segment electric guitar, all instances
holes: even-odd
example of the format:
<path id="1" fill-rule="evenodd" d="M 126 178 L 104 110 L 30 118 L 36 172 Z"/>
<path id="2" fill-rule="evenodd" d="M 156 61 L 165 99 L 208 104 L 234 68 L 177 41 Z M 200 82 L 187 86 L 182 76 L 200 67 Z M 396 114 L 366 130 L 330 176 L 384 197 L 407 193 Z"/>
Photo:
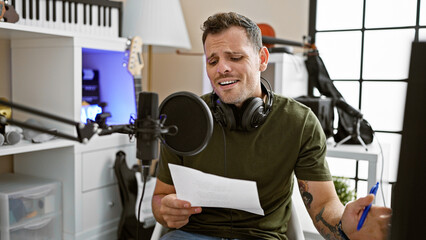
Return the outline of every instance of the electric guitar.
<path id="1" fill-rule="evenodd" d="M 142 39 L 138 36 L 134 36 L 129 42 L 127 49 L 129 53 L 127 65 L 127 69 L 132 76 L 133 76 L 134 82 L 134 87 L 136 106 L 138 105 L 138 97 L 140 92 L 142 92 L 142 81 L 141 83 L 142 75 L 142 70 L 144 66 L 143 58 L 142 53 L 142 44 L 143 46 Z"/>
<path id="2" fill-rule="evenodd" d="M 7 4 L 7 1 L 0 1 L 0 20 L 2 19 L 6 22 L 12 23 L 16 23 L 19 19 L 19 16 L 16 11 L 12 5 Z"/>
<path id="3" fill-rule="evenodd" d="M 126 161 L 126 154 L 122 151 L 118 151 L 116 154 L 116 158 L 114 166 L 114 171 L 118 182 L 121 201 L 123 207 L 118 228 L 118 240 L 135 240 L 138 234 L 138 240 L 149 240 L 154 230 L 155 221 L 147 226 L 146 222 L 143 223 L 138 221 L 135 209 L 138 203 L 138 198 L 139 185 L 135 174 L 140 171 L 139 167 L 136 163 L 132 168 L 128 168 Z M 138 228 L 139 233 L 136 235 L 136 228 Z"/>

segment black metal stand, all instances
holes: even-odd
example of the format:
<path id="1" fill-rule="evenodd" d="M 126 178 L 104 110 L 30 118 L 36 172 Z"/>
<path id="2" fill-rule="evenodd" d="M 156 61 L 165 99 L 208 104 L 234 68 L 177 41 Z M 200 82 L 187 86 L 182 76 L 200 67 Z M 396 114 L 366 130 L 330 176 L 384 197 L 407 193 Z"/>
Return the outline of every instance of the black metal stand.
<path id="1" fill-rule="evenodd" d="M 39 110 L 33 109 L 23 105 L 6 101 L 0 99 L 0 105 L 3 105 L 18 109 L 22 111 L 44 117 L 48 119 L 57 121 L 65 124 L 74 126 L 77 134 L 77 136 L 75 136 L 55 130 L 48 129 L 41 127 L 36 126 L 12 119 L 5 118 L 7 117 L 0 114 L 0 124 L 10 124 L 38 131 L 56 136 L 75 141 L 82 143 L 87 143 L 93 135 L 95 135 L 98 131 L 98 125 L 95 123 L 91 123 L 85 124 L 78 122 L 73 121 L 62 117 L 45 112 Z"/>
<path id="2" fill-rule="evenodd" d="M 368 149 L 366 145 L 361 137 L 360 132 L 360 126 L 362 119 L 363 118 L 357 118 L 357 120 L 352 132 L 352 133 L 337 143 L 336 143 L 334 147 L 336 147 L 344 143 L 352 138 L 356 138 L 365 149 L 367 152 L 368 150 Z"/>

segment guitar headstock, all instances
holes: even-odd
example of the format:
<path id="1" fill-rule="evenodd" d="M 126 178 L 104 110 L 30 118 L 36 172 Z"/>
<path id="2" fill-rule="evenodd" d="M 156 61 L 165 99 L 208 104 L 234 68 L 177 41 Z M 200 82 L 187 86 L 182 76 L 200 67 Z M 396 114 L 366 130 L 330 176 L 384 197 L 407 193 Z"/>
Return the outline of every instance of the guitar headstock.
<path id="1" fill-rule="evenodd" d="M 128 71 L 135 77 L 140 76 L 141 76 L 141 72 L 144 65 L 142 53 L 142 41 L 141 37 L 137 36 L 135 36 L 130 40 L 131 42 L 128 48 L 129 54 L 127 66 Z"/>

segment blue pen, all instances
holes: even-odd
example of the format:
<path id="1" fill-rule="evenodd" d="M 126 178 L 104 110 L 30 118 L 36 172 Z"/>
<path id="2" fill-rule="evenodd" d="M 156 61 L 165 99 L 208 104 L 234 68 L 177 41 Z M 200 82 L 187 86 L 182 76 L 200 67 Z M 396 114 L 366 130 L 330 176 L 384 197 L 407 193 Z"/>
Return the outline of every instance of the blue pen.
<path id="1" fill-rule="evenodd" d="M 362 227 L 364 223 L 368 213 L 372 205 L 372 203 L 365 208 L 363 212 L 360 220 L 358 224 L 357 228 L 358 232 Z M 370 193 L 370 194 L 374 194 L 375 197 L 378 189 L 379 183 L 380 182 L 378 182 L 371 188 Z"/>

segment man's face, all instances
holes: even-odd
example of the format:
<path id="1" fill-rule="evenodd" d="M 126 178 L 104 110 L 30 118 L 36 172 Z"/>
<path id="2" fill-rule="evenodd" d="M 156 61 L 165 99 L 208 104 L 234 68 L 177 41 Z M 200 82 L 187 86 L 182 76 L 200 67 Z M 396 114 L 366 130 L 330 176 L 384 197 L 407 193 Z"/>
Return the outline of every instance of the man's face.
<path id="1" fill-rule="evenodd" d="M 240 27 L 232 27 L 222 32 L 214 35 L 210 34 L 207 37 L 204 45 L 204 49 L 206 56 L 206 70 L 212 86 L 215 92 L 224 103 L 233 104 L 240 107 L 247 98 L 254 97 L 262 97 L 262 93 L 260 85 L 260 73 L 266 69 L 267 61 L 269 55 L 266 48 L 262 48 L 259 52 L 255 50 L 254 45 L 250 42 L 244 29 Z"/>

